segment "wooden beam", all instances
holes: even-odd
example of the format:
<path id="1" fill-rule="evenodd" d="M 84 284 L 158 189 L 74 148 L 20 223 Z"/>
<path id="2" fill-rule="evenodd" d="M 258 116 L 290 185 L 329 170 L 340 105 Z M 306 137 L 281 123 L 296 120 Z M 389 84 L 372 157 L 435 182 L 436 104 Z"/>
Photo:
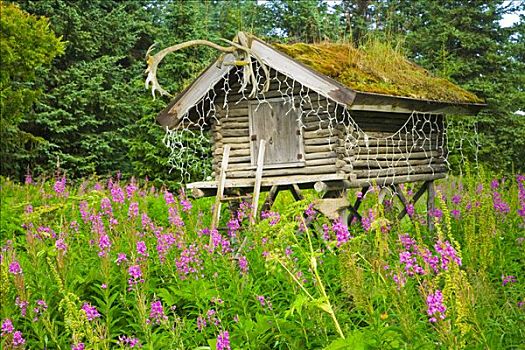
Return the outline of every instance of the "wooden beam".
<path id="1" fill-rule="evenodd" d="M 216 198 L 212 214 L 212 222 L 211 226 L 214 230 L 218 225 L 220 214 L 222 199 L 224 192 L 225 185 L 226 181 L 226 172 L 228 165 L 229 154 L 230 150 L 230 145 L 225 145 L 224 150 L 220 172 L 219 179 L 219 186 L 217 191 Z M 211 234 L 210 237 L 211 240 Z"/>
<path id="2" fill-rule="evenodd" d="M 257 215 L 258 207 L 258 203 L 260 194 L 262 178 L 263 173 L 265 149 L 266 145 L 266 140 L 262 139 L 259 144 L 259 149 L 258 153 L 257 166 L 255 177 L 254 193 L 252 203 L 252 210 L 250 218 L 250 224 L 255 224 L 255 220 Z"/>
<path id="3" fill-rule="evenodd" d="M 267 211 L 271 209 L 279 192 L 280 192 L 281 186 L 273 185 L 268 193 L 264 203 L 262 207 L 261 208 L 261 212 Z"/>
<path id="4" fill-rule="evenodd" d="M 434 181 L 428 181 L 427 184 L 427 221 L 429 230 L 431 233 L 434 229 L 434 218 L 433 216 L 435 208 L 435 188 Z"/>

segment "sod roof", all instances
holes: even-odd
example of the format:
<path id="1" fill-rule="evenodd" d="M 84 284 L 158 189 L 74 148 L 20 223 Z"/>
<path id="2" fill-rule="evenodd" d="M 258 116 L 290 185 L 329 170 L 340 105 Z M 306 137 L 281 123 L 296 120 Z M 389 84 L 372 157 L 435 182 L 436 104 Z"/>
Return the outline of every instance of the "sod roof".
<path id="1" fill-rule="evenodd" d="M 475 95 L 458 86 L 446 79 L 434 76 L 424 69 L 406 59 L 404 55 L 385 44 L 378 42 L 371 42 L 361 48 L 357 49 L 349 44 L 322 43 L 316 44 L 306 44 L 302 43 L 290 44 L 273 44 L 275 48 L 296 60 L 354 90 L 364 92 L 406 97 L 444 102 L 461 103 L 479 103 L 483 101 Z"/>

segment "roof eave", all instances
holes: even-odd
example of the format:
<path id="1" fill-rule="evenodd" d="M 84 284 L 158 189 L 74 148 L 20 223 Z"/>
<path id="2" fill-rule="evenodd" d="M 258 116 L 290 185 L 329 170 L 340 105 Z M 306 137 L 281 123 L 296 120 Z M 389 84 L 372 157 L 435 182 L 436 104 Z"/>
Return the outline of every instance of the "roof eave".
<path id="1" fill-rule="evenodd" d="M 356 91 L 356 97 L 349 110 L 362 110 L 401 113 L 410 113 L 414 111 L 422 112 L 463 115 L 477 115 L 481 109 L 485 108 L 488 104 L 480 103 L 457 102 L 449 101 L 440 101 L 388 95 L 368 92 Z"/>

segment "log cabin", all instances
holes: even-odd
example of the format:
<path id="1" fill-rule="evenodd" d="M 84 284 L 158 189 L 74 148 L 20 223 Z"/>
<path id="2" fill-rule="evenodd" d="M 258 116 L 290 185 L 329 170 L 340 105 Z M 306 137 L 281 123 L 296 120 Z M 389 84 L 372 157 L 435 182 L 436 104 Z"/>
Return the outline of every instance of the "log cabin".
<path id="1" fill-rule="evenodd" d="M 249 68 L 238 62 L 232 53 L 224 54 L 214 62 L 164 109 L 156 119 L 169 131 L 198 129 L 211 131 L 213 172 L 211 181 L 191 182 L 185 186 L 195 197 L 216 196 L 217 204 L 213 215 L 218 217 L 221 202 L 251 195 L 256 207 L 262 190 L 268 192 L 263 210 L 269 209 L 279 191 L 290 190 L 296 199 L 302 198 L 301 190 L 312 188 L 321 193 L 323 199 L 317 207 L 329 216 L 339 215 L 347 209 L 351 214 L 350 218 L 359 217 L 359 200 L 353 205 L 348 202 L 346 192 L 349 188 L 361 188 L 364 194 L 373 185 L 394 190 L 404 206 L 420 198 L 426 190 L 429 210 L 433 208 L 433 181 L 445 177 L 447 173 L 447 140 L 445 115 L 475 115 L 484 105 L 482 100 L 445 79 L 436 77 L 406 59 L 400 54 L 379 43 L 358 49 L 348 44 L 323 43 L 315 44 L 269 44 L 254 36 L 240 32 L 233 41 L 250 50 Z M 422 186 L 413 199 L 406 199 L 397 185 L 408 182 L 423 182 Z"/>

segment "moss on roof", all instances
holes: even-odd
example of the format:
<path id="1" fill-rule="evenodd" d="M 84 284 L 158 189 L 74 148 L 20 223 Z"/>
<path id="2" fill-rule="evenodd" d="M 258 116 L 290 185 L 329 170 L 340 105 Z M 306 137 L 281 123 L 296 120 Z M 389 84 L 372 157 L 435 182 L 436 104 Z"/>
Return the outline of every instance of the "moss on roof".
<path id="1" fill-rule="evenodd" d="M 445 79 L 433 76 L 427 71 L 406 59 L 407 58 L 387 44 L 371 40 L 368 44 L 358 49 L 349 44 L 322 43 L 316 44 L 306 44 L 302 43 L 290 44 L 273 44 L 277 49 L 312 68 L 318 72 L 334 79 L 352 89 L 358 91 L 446 102 L 467 103 L 478 103 L 483 102 L 480 98 Z"/>

